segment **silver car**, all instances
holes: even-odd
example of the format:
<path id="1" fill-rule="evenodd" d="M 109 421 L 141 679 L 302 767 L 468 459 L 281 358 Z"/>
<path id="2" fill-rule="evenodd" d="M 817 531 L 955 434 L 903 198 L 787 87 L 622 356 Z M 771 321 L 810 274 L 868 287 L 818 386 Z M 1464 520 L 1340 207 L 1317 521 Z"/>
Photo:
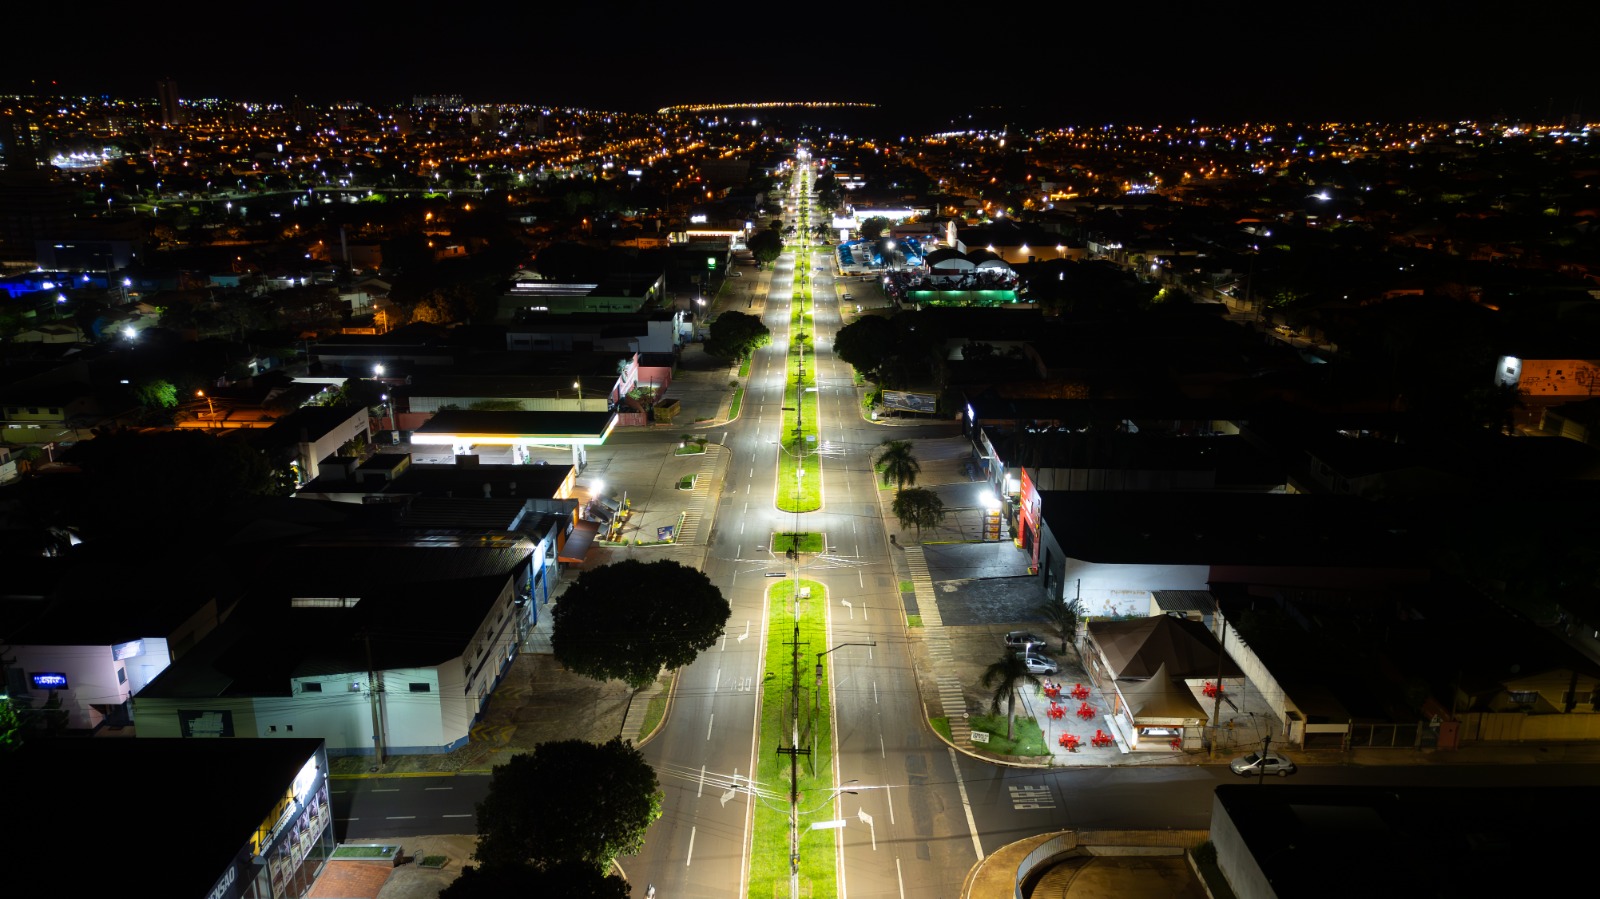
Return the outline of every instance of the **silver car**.
<path id="1" fill-rule="evenodd" d="M 1048 657 L 1031 652 L 1019 652 L 1016 656 L 1023 661 L 1030 674 L 1040 674 L 1053 675 L 1058 673 L 1059 667 L 1056 661 Z"/>
<path id="2" fill-rule="evenodd" d="M 1256 777 L 1272 774 L 1282 777 L 1292 774 L 1297 770 L 1295 764 L 1287 758 L 1271 751 L 1264 753 L 1258 751 L 1233 760 L 1229 766 L 1231 771 L 1239 776 Z"/>

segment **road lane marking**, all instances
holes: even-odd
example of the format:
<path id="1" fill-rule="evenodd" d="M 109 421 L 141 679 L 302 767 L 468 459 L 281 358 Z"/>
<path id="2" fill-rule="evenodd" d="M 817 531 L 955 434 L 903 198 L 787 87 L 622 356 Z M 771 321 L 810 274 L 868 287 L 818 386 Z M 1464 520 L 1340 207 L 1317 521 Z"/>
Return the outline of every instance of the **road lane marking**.
<path id="1" fill-rule="evenodd" d="M 399 788 L 375 788 L 370 792 L 399 792 Z"/>
<path id="2" fill-rule="evenodd" d="M 446 785 L 441 787 L 424 787 L 425 791 L 432 791 L 451 790 L 454 788 Z"/>
<path id="3" fill-rule="evenodd" d="M 1011 785 L 1007 787 L 1015 810 L 1048 809 L 1055 809 L 1055 801 L 1048 786 L 1040 785 Z"/>
<path id="4" fill-rule="evenodd" d="M 708 742 L 711 738 L 712 727 L 714 723 L 714 713 L 709 717 L 708 723 L 707 738 Z"/>
<path id="5" fill-rule="evenodd" d="M 738 642 L 742 642 L 747 639 L 750 635 L 751 622 L 747 619 L 745 631 L 738 639 Z"/>
<path id="6" fill-rule="evenodd" d="M 976 859 L 981 860 L 985 858 L 964 780 L 960 772 L 957 757 L 953 747 L 947 746 L 959 794 L 976 854 Z"/>
<path id="7" fill-rule="evenodd" d="M 882 736 L 880 733 L 880 758 L 886 758 L 886 747 Z M 891 808 L 891 823 L 893 823 L 892 818 L 892 805 Z"/>
<path id="8" fill-rule="evenodd" d="M 474 816 L 471 814 L 448 814 L 440 816 L 443 818 L 469 818 Z"/>
<path id="9" fill-rule="evenodd" d="M 697 799 L 704 795 L 703 794 L 706 776 L 706 766 L 702 765 L 697 793 Z"/>
<path id="10" fill-rule="evenodd" d="M 692 862 L 692 854 L 697 827 L 692 827 L 686 858 L 686 867 L 690 866 Z"/>
<path id="11" fill-rule="evenodd" d="M 872 686 L 874 699 L 874 703 L 878 704 L 879 700 L 877 686 L 875 681 L 873 681 Z"/>
<path id="12" fill-rule="evenodd" d="M 892 785 L 886 785 L 886 803 L 888 803 L 890 820 L 892 826 L 894 825 L 895 819 L 893 810 L 892 791 Z"/>
<path id="13" fill-rule="evenodd" d="M 896 860 L 897 882 L 899 885 L 899 891 L 900 899 L 905 899 L 905 893 L 901 868 L 900 860 L 897 856 Z"/>
<path id="14" fill-rule="evenodd" d="M 411 815 L 405 816 L 386 816 L 385 820 L 413 820 L 417 816 Z"/>

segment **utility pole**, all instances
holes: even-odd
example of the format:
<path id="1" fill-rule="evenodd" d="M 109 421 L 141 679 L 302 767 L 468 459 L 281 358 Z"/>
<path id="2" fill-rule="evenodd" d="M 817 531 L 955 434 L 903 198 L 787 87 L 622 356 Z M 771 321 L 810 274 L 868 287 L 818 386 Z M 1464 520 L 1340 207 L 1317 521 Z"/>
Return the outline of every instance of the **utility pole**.
<path id="1" fill-rule="evenodd" d="M 1265 771 L 1266 767 L 1266 758 L 1271 739 L 1269 735 L 1263 738 L 1263 746 L 1262 750 L 1261 761 L 1258 765 L 1258 784 L 1264 784 Z"/>
<path id="2" fill-rule="evenodd" d="M 798 899 L 799 875 L 798 863 L 799 853 L 798 805 L 799 801 L 798 780 L 798 756 L 811 756 L 811 750 L 799 747 L 799 696 L 798 665 L 801 643 L 798 616 L 798 592 L 795 597 L 796 611 L 793 640 L 787 644 L 792 647 L 791 699 L 791 745 L 787 748 L 779 747 L 774 750 L 778 755 L 789 755 L 791 768 L 790 823 L 791 899 Z"/>
<path id="3" fill-rule="evenodd" d="M 371 710 L 374 746 L 376 760 L 381 766 L 386 760 L 386 753 L 382 725 L 381 697 L 384 689 L 381 677 L 373 665 L 370 641 L 370 633 L 364 632 L 363 637 L 368 673 L 368 690 Z"/>
<path id="4" fill-rule="evenodd" d="M 1225 655 L 1226 620 L 1222 618 L 1222 637 L 1219 646 L 1219 655 L 1217 675 L 1215 683 L 1216 688 L 1212 718 L 1212 734 L 1210 754 L 1210 758 L 1215 758 L 1217 753 L 1217 745 L 1220 728 L 1220 705 L 1222 698 L 1222 677 Z M 1213 611 L 1214 621 L 1221 618 L 1218 604 L 1213 596 Z"/>

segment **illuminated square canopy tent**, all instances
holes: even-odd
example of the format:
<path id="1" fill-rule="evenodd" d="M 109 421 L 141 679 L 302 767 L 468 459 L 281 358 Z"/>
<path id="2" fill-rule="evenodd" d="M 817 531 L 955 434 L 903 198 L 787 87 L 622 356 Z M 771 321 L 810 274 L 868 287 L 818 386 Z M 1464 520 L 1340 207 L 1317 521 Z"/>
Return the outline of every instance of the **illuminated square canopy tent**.
<path id="1" fill-rule="evenodd" d="M 512 446 L 519 461 L 526 459 L 527 448 L 534 446 L 571 446 L 573 466 L 580 471 L 586 466 L 586 447 L 603 444 L 617 424 L 616 412 L 558 411 L 492 411 L 442 410 L 412 434 L 411 441 L 414 445 L 450 446 L 457 455 L 465 454 L 468 447 L 475 445 Z"/>

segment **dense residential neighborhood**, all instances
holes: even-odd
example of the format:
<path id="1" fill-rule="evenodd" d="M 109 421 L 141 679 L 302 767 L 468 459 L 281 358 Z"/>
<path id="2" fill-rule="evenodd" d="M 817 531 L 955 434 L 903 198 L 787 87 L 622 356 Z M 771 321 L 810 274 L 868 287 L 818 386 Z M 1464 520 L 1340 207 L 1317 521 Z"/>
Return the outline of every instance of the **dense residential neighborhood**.
<path id="1" fill-rule="evenodd" d="M 172 895 L 299 897 L 347 875 L 346 847 L 370 845 L 388 868 L 480 865 L 435 896 L 563 888 L 573 864 L 617 895 L 827 895 L 1062 896 L 1093 858 L 1142 857 L 1180 895 L 1322 895 L 1306 871 L 1335 857 L 1326 820 L 1359 808 L 1338 837 L 1379 842 L 1441 820 L 1437 844 L 1379 852 L 1393 884 L 1471 889 L 1468 862 L 1485 843 L 1461 807 L 1520 817 L 1529 839 L 1568 849 L 1582 830 L 1567 812 L 1525 816 L 1600 787 L 1600 528 L 1589 513 L 1600 489 L 1600 140 L 1577 117 L 1477 122 L 996 126 L 869 137 L 870 104 L 690 105 L 634 114 L 427 96 L 393 106 L 190 100 L 168 79 L 154 99 L 0 96 L 0 509 L 6 536 L 0 638 L 6 754 L 39 767 L 56 754 L 141 794 L 198 767 L 241 774 L 214 798 L 226 811 L 167 886 Z M 1173 777 L 1171 809 L 1097 793 L 1091 770 L 1113 768 L 1130 795 Z M 1387 792 L 1365 772 L 1443 768 Z M 623 782 L 598 812 L 580 779 Z M 1297 778 L 1277 800 L 1255 791 L 1269 773 Z M 373 798 L 414 779 L 436 793 Z"/>

